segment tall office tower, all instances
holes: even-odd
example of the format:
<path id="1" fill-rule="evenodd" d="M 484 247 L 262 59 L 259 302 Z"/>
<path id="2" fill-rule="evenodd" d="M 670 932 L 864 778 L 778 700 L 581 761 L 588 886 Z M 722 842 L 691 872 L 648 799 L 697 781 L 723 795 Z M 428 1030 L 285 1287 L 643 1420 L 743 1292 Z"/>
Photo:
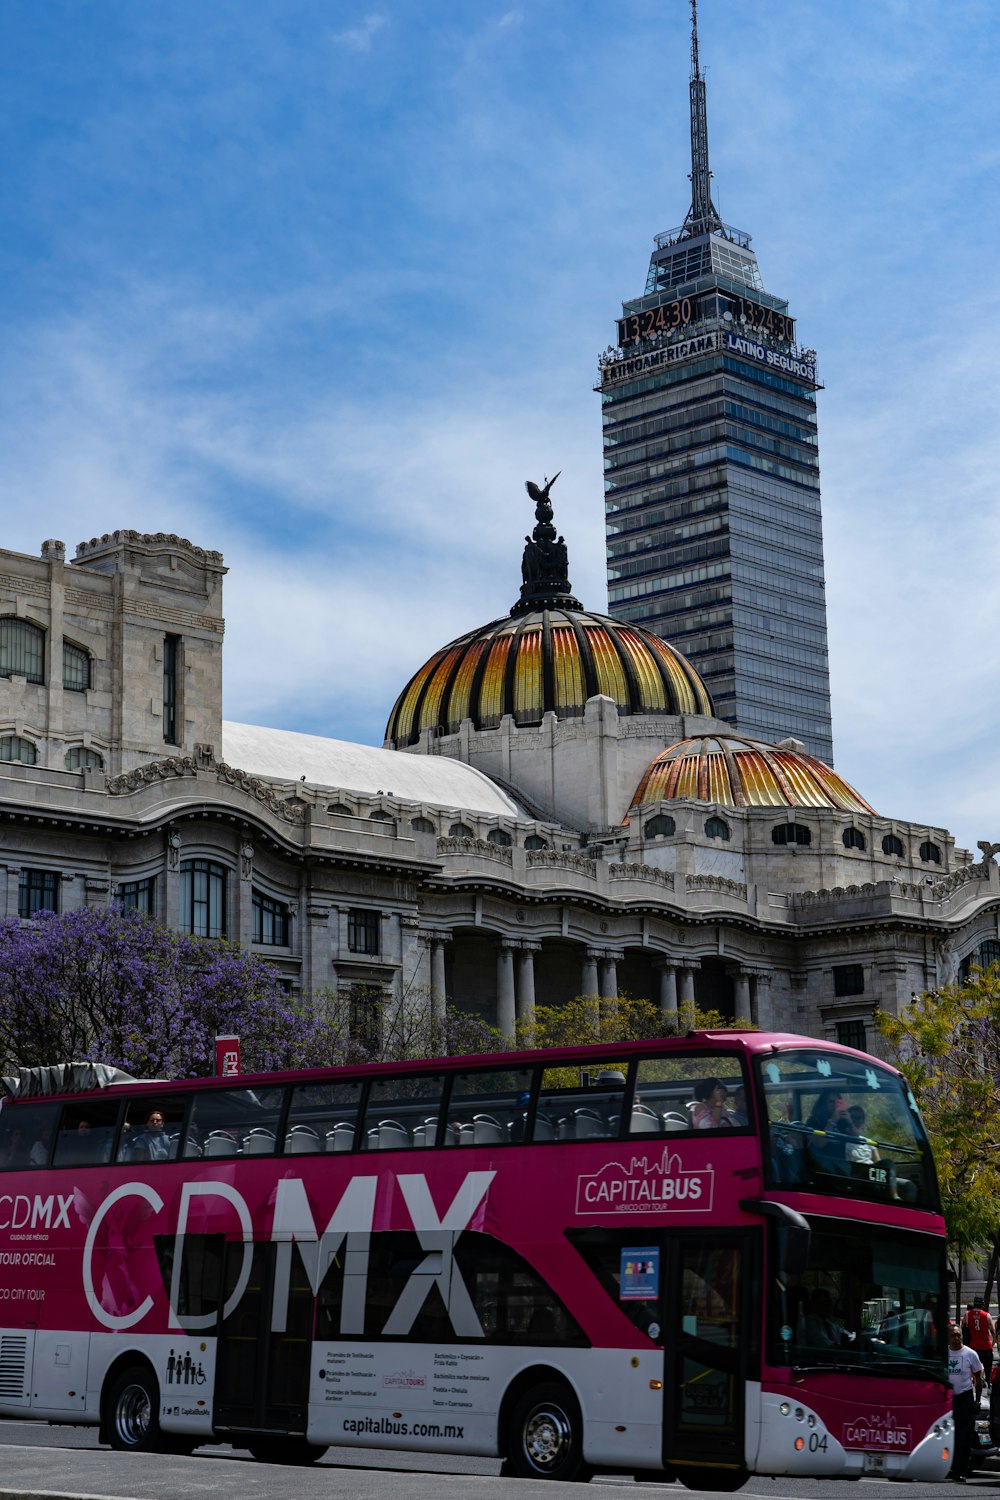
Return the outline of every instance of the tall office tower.
<path id="1" fill-rule="evenodd" d="M 699 69 L 696 0 L 691 0 L 691 206 L 680 228 L 656 235 L 644 295 L 624 303 L 615 344 L 600 359 L 606 489 L 609 614 L 642 625 L 669 640 L 692 662 L 713 694 L 717 713 L 747 734 L 774 741 L 793 735 L 824 762 L 833 759 L 815 397 L 817 388 L 815 351 L 799 347 L 787 302 L 765 291 L 749 235 L 722 222 L 711 197 L 705 83 Z"/>

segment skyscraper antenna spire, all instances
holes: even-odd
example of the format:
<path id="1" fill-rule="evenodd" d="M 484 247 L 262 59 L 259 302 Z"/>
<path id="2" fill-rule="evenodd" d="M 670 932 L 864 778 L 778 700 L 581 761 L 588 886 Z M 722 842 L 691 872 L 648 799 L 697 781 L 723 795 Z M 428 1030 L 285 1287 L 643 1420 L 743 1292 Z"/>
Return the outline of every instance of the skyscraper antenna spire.
<path id="1" fill-rule="evenodd" d="M 683 231 L 690 235 L 708 233 L 721 229 L 721 219 L 712 201 L 707 122 L 706 87 L 700 71 L 697 24 L 697 0 L 691 0 L 692 26 L 690 93 L 691 169 L 692 202 L 683 226 Z"/>

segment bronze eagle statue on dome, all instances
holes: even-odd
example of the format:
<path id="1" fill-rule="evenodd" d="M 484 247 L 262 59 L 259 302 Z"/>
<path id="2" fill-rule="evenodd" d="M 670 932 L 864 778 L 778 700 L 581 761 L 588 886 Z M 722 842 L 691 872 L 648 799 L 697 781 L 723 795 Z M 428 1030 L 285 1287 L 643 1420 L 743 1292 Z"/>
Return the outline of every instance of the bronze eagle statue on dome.
<path id="1" fill-rule="evenodd" d="M 551 479 L 545 478 L 544 483 L 541 488 L 531 480 L 525 481 L 525 487 L 527 492 L 536 505 L 550 503 L 549 498 L 550 490 L 562 472 L 558 471 Z"/>

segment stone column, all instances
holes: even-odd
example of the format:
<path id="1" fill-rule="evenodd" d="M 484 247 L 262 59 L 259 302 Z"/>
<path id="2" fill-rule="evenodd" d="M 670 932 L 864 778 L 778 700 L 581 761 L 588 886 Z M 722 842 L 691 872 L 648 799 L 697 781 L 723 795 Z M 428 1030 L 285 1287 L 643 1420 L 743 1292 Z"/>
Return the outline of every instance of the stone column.
<path id="1" fill-rule="evenodd" d="M 519 953 L 518 966 L 516 1008 L 518 1022 L 529 1023 L 533 1020 L 535 1007 L 535 987 L 534 954 L 540 950 L 541 944 L 523 942 Z"/>
<path id="2" fill-rule="evenodd" d="M 598 981 L 598 962 L 599 954 L 598 950 L 588 948 L 585 952 L 582 968 L 581 993 L 583 997 L 595 997 L 599 994 Z"/>
<path id="3" fill-rule="evenodd" d="M 240 865 L 238 882 L 234 882 L 237 907 L 234 929 L 238 931 L 240 945 L 245 949 L 249 949 L 252 941 L 252 920 L 253 916 L 252 899 L 252 890 L 254 847 L 250 842 L 245 840 L 241 844 L 239 852 Z"/>
<path id="4" fill-rule="evenodd" d="M 678 1006 L 677 979 L 677 973 L 676 966 L 671 962 L 664 961 L 658 965 L 660 978 L 659 999 L 661 1015 L 665 1021 L 676 1022 Z"/>
<path id="5" fill-rule="evenodd" d="M 617 968 L 617 961 L 621 954 L 607 951 L 600 960 L 600 995 L 602 999 L 614 1000 L 618 993 Z"/>
<path id="6" fill-rule="evenodd" d="M 753 1017 L 757 1025 L 764 1030 L 772 1029 L 772 1013 L 770 987 L 772 977 L 770 972 L 758 972 L 753 977 Z"/>
<path id="7" fill-rule="evenodd" d="M 497 1027 L 505 1037 L 513 1037 L 515 1033 L 516 1006 L 513 957 L 515 944 L 510 940 L 501 938 L 497 952 Z"/>
<path id="8" fill-rule="evenodd" d="M 746 971 L 741 969 L 735 975 L 734 981 L 735 1021 L 748 1021 L 752 1020 L 750 998 L 750 976 Z"/>
<path id="9" fill-rule="evenodd" d="M 679 970 L 679 1001 L 681 1005 L 693 1005 L 695 1001 L 694 969 L 689 966 L 681 966 Z"/>
<path id="10" fill-rule="evenodd" d="M 446 1004 L 445 950 L 446 938 L 439 935 L 433 935 L 430 942 L 431 994 L 431 1008 L 433 1020 L 443 1022 L 445 1018 Z"/>

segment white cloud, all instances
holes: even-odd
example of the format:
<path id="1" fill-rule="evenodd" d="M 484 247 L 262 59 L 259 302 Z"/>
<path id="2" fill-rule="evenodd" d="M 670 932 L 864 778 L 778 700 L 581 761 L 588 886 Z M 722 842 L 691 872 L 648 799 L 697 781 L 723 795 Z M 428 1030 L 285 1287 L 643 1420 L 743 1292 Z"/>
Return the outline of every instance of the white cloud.
<path id="1" fill-rule="evenodd" d="M 332 39 L 335 43 L 351 51 L 360 53 L 370 51 L 376 34 L 388 23 L 382 14 L 373 13 L 366 16 L 358 26 L 333 34 Z"/>

